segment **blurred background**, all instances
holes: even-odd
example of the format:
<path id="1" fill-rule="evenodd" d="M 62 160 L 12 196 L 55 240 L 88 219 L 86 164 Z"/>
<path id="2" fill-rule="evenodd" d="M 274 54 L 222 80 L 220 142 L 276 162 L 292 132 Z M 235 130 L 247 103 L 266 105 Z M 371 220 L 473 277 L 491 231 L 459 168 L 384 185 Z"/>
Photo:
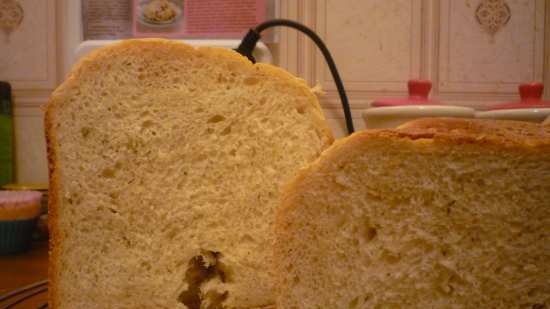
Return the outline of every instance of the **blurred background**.
<path id="1" fill-rule="evenodd" d="M 310 26 L 325 40 L 340 70 L 350 98 L 356 129 L 364 128 L 361 113 L 374 98 L 404 96 L 407 92 L 407 80 L 414 78 L 430 79 L 433 83 L 432 96 L 452 105 L 470 106 L 479 109 L 489 105 L 518 99 L 517 88 L 520 83 L 538 81 L 550 86 L 550 1 L 540 0 L 274 0 L 265 3 L 265 18 L 276 17 L 292 19 Z M 91 39 L 106 39 L 137 36 L 131 27 L 133 20 L 130 12 L 136 3 L 126 0 L 102 1 L 105 11 L 113 13 L 98 16 L 92 0 L 83 2 L 76 0 L 0 0 L 0 80 L 10 82 L 13 92 L 13 106 L 15 181 L 21 183 L 47 183 L 47 167 L 42 108 L 54 88 L 62 82 L 75 59 L 77 46 Z M 309 39 L 292 29 L 278 28 L 266 41 L 270 61 L 303 78 L 312 86 L 318 83 L 326 93 L 321 99 L 323 109 L 337 136 L 343 136 L 345 128 L 339 99 L 325 62 Z M 108 27 L 114 27 L 112 33 L 101 31 L 102 19 Z M 130 28 L 119 28 L 126 22 Z M 83 3 L 89 6 L 82 11 Z"/>

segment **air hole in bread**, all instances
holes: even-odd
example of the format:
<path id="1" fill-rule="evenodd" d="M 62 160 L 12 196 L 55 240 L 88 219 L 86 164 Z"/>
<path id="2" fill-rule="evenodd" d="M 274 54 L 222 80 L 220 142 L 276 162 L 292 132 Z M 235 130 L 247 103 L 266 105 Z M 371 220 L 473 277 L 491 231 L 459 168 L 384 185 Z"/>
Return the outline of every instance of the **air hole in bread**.
<path id="1" fill-rule="evenodd" d="M 114 169 L 110 168 L 104 168 L 101 172 L 101 177 L 108 178 L 114 178 L 116 173 Z"/>
<path id="2" fill-rule="evenodd" d="M 305 112 L 305 108 L 304 106 L 300 106 L 296 108 L 296 111 L 300 114 L 304 114 Z"/>
<path id="3" fill-rule="evenodd" d="M 207 123 L 217 123 L 225 120 L 225 117 L 221 115 L 215 115 L 211 117 L 207 120 Z"/>
<path id="4" fill-rule="evenodd" d="M 82 199 L 78 193 L 69 193 L 64 199 L 68 204 L 72 205 L 76 205 L 80 204 Z"/>
<path id="5" fill-rule="evenodd" d="M 452 250 L 451 246 L 447 245 L 444 245 L 439 248 L 440 252 L 443 257 L 447 257 L 451 255 L 452 255 Z"/>
<path id="6" fill-rule="evenodd" d="M 257 84 L 260 81 L 257 78 L 253 77 L 247 77 L 249 78 L 245 78 L 243 82 L 245 85 L 249 85 L 248 86 Z"/>
<path id="7" fill-rule="evenodd" d="M 83 138 L 87 138 L 90 134 L 91 132 L 91 128 L 86 127 L 82 127 L 80 131 Z"/>
<path id="8" fill-rule="evenodd" d="M 120 194 L 119 192 L 115 191 L 109 193 L 109 197 L 113 200 L 119 199 L 118 198 Z"/>
<path id="9" fill-rule="evenodd" d="M 369 242 L 375 239 L 378 233 L 377 229 L 376 228 L 368 219 L 363 219 L 364 224 L 360 229 L 362 233 L 362 237 L 365 242 Z"/>
<path id="10" fill-rule="evenodd" d="M 231 133 L 231 126 L 229 126 L 225 128 L 220 134 L 221 135 L 227 135 Z"/>
<path id="11" fill-rule="evenodd" d="M 254 238 L 249 234 L 246 234 L 242 236 L 241 239 L 242 242 L 254 242 Z"/>
<path id="12" fill-rule="evenodd" d="M 211 290 L 205 292 L 201 290 L 201 286 L 207 282 L 216 278 L 225 283 L 232 281 L 230 269 L 220 261 L 222 256 L 221 253 L 207 250 L 201 250 L 201 254 L 192 258 L 188 264 L 188 268 L 185 274 L 185 281 L 187 284 L 187 289 L 182 292 L 178 297 L 178 301 L 182 303 L 189 309 L 218 309 L 223 308 L 223 302 L 228 296 L 228 291 L 223 291 Z"/>
<path id="13" fill-rule="evenodd" d="M 116 171 L 122 167 L 122 163 L 119 161 L 115 163 L 115 165 L 109 168 L 105 168 L 100 172 L 101 177 L 110 178 L 114 178 L 116 174 Z"/>
<path id="14" fill-rule="evenodd" d="M 348 307 L 350 309 L 355 309 L 357 306 L 359 302 L 359 297 L 356 297 L 354 298 L 349 302 Z"/>
<path id="15" fill-rule="evenodd" d="M 201 308 L 206 309 L 220 309 L 224 308 L 222 304 L 224 302 L 228 295 L 227 291 L 223 292 L 220 292 L 213 290 L 212 291 L 208 291 L 204 297 L 201 307 Z"/>
<path id="16" fill-rule="evenodd" d="M 147 271 L 149 271 L 152 267 L 153 266 L 149 263 L 144 261 L 140 263 L 141 268 L 142 268 Z"/>
<path id="17" fill-rule="evenodd" d="M 377 235 L 377 229 L 373 227 L 367 227 L 365 234 L 365 239 L 368 241 L 372 241 Z"/>
<path id="18" fill-rule="evenodd" d="M 384 249 L 382 252 L 381 259 L 390 265 L 392 265 L 398 263 L 401 259 L 399 253 L 397 253 Z"/>
<path id="19" fill-rule="evenodd" d="M 151 120 L 148 120 L 144 121 L 141 125 L 142 129 L 146 129 L 154 125 L 154 122 L 150 121 Z"/>

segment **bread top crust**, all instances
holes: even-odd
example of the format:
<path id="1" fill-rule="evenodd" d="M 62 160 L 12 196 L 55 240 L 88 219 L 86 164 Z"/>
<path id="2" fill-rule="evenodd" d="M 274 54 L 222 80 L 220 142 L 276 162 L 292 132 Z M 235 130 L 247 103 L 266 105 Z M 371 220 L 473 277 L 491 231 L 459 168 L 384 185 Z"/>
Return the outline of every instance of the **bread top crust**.
<path id="1" fill-rule="evenodd" d="M 464 146 L 469 145 L 481 147 L 490 151 L 507 151 L 514 152 L 520 155 L 537 155 L 544 156 L 550 154 L 550 127 L 532 123 L 517 121 L 474 119 L 446 118 L 423 118 L 406 123 L 395 129 L 380 129 L 359 131 L 345 138 L 338 140 L 322 153 L 319 158 L 302 169 L 294 179 L 287 183 L 282 192 L 282 205 L 276 213 L 276 230 L 283 229 L 284 218 L 287 213 L 297 206 L 292 200 L 301 189 L 308 186 L 307 181 L 309 175 L 330 169 L 333 163 L 343 160 L 347 157 L 353 157 L 366 148 L 366 144 L 371 141 L 386 143 L 392 140 L 414 142 L 419 151 L 433 151 L 436 146 Z"/>
<path id="2" fill-rule="evenodd" d="M 53 122 L 55 115 L 54 111 L 63 97 L 69 94 L 70 89 L 78 86 L 83 75 L 87 75 L 92 72 L 99 73 L 106 68 L 99 63 L 109 62 L 109 58 L 121 55 L 138 53 L 152 53 L 159 57 L 167 57 L 172 58 L 196 56 L 206 58 L 246 70 L 257 70 L 273 78 L 300 88 L 309 98 L 309 102 L 316 112 L 315 122 L 317 126 L 323 129 L 327 147 L 334 141 L 331 130 L 326 122 L 320 105 L 315 95 L 303 79 L 296 77 L 283 69 L 269 64 L 259 63 L 253 64 L 245 57 L 230 49 L 211 47 L 195 47 L 176 41 L 164 39 L 129 39 L 93 51 L 80 60 L 72 69 L 64 82 L 54 90 L 45 108 L 45 115 L 46 129 L 48 129 L 47 125 Z"/>
<path id="3" fill-rule="evenodd" d="M 424 118 L 406 123 L 396 129 L 400 134 L 411 139 L 423 138 L 423 137 L 460 144 L 464 143 L 485 144 L 500 147 L 524 149 L 526 151 L 547 151 L 550 144 L 550 128 L 529 122 L 500 120 L 467 119 L 453 118 Z"/>
<path id="4" fill-rule="evenodd" d="M 457 145 L 470 144 L 486 146 L 490 148 L 514 150 L 525 153 L 550 153 L 550 127 L 527 122 L 498 120 L 447 118 L 423 118 L 406 123 L 395 129 L 381 129 L 360 131 L 337 141 L 320 156 L 316 161 L 311 163 L 307 168 L 303 169 L 303 173 L 310 169 L 314 169 L 332 158 L 336 158 L 347 153 L 355 147 L 371 139 L 389 139 L 398 140 L 421 141 L 425 144 L 437 144 Z"/>

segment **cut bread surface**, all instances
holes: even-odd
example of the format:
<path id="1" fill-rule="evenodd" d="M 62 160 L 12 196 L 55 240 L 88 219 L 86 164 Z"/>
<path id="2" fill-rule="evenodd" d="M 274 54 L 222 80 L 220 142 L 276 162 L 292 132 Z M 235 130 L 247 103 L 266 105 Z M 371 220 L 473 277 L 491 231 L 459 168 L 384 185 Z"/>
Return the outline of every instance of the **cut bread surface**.
<path id="1" fill-rule="evenodd" d="M 358 308 L 548 308 L 550 300 L 550 129 L 539 125 L 519 122 L 446 119 L 423 119 L 406 124 L 395 130 L 377 130 L 360 132 L 337 142 L 287 186 L 283 193 L 283 206 L 277 214 L 275 254 L 279 309 Z"/>
<path id="2" fill-rule="evenodd" d="M 50 168 L 50 227 L 52 231 L 50 269 L 50 304 L 56 309 L 79 308 L 253 308 L 273 305 L 275 299 L 272 267 L 273 213 L 279 202 L 280 186 L 295 174 L 300 167 L 313 160 L 333 141 L 316 99 L 304 82 L 277 68 L 263 64 L 252 65 L 249 61 L 232 51 L 213 48 L 196 48 L 165 40 L 129 40 L 102 49 L 83 59 L 73 70 L 69 77 L 53 94 L 47 107 L 46 122 Z"/>

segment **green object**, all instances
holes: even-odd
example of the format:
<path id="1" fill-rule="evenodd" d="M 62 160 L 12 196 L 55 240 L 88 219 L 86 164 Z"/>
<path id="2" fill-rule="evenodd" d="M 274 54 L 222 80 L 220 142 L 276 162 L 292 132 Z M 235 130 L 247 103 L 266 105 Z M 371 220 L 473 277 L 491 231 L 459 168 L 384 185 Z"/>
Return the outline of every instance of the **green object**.
<path id="1" fill-rule="evenodd" d="M 36 225 L 37 219 L 33 218 L 34 219 L 6 221 L 0 221 L 0 255 L 21 253 L 27 250 L 30 246 L 32 238 L 32 235 Z"/>
<path id="2" fill-rule="evenodd" d="M 14 134 L 13 129 L 13 115 L 12 111 L 11 88 L 10 84 L 5 82 L 0 82 L 0 186 L 14 182 L 14 147 L 13 138 Z"/>

